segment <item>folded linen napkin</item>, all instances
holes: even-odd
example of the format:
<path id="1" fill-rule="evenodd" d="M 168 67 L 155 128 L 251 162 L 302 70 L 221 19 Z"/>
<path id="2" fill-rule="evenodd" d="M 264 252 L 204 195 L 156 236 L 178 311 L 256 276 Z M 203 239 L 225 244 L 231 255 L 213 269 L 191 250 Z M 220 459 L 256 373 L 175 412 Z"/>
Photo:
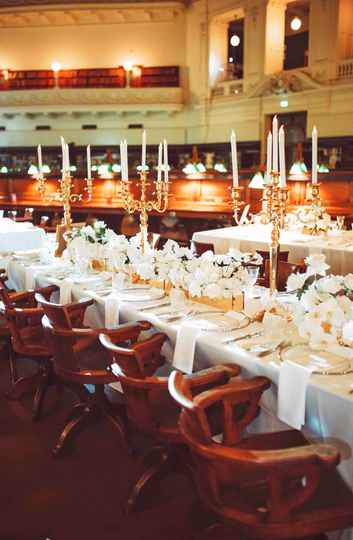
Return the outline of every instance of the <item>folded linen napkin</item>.
<path id="1" fill-rule="evenodd" d="M 194 357 L 195 353 L 196 341 L 201 332 L 201 328 L 193 324 L 189 321 L 182 323 L 178 331 L 175 347 L 173 361 L 173 367 L 185 373 L 191 374 L 193 370 Z"/>
<path id="2" fill-rule="evenodd" d="M 31 267 L 27 267 L 25 270 L 25 290 L 32 290 L 35 288 L 35 284 L 36 274 L 37 272 L 35 268 Z"/>
<path id="3" fill-rule="evenodd" d="M 282 365 L 280 370 L 278 390 L 278 415 L 279 419 L 294 428 L 300 430 L 305 423 L 305 416 L 306 394 L 307 386 L 314 367 L 303 366 L 286 360 Z"/>
<path id="4" fill-rule="evenodd" d="M 60 287 L 60 304 L 66 304 L 71 303 L 72 299 L 72 288 L 74 283 L 72 279 L 68 278 L 66 278 L 61 282 Z"/>
<path id="5" fill-rule="evenodd" d="M 120 300 L 118 295 L 113 293 L 105 298 L 105 328 L 112 329 L 116 328 L 119 324 L 119 316 Z"/>

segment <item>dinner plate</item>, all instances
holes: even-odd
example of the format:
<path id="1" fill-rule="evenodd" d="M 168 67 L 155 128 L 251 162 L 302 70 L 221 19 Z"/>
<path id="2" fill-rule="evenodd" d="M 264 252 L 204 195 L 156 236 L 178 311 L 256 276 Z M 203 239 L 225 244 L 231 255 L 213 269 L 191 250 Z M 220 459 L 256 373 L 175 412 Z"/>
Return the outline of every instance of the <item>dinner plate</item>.
<path id="1" fill-rule="evenodd" d="M 164 297 L 166 292 L 162 291 L 164 290 L 151 288 L 147 290 L 145 289 L 134 288 L 130 289 L 122 290 L 119 294 L 122 300 L 130 302 L 143 302 L 151 300 L 158 300 Z"/>
<path id="2" fill-rule="evenodd" d="M 306 345 L 301 344 L 284 348 L 281 352 L 281 357 L 282 361 L 287 360 L 300 365 L 313 369 L 313 373 L 325 375 L 341 375 L 349 373 L 353 371 L 352 360 L 350 359 L 325 350 L 315 350 Z"/>
<path id="3" fill-rule="evenodd" d="M 201 330 L 209 332 L 228 332 L 239 329 L 244 328 L 250 324 L 250 319 L 244 312 L 233 312 L 232 315 L 228 315 L 222 312 L 214 311 L 204 311 L 202 312 L 190 313 L 186 318 L 193 321 Z"/>

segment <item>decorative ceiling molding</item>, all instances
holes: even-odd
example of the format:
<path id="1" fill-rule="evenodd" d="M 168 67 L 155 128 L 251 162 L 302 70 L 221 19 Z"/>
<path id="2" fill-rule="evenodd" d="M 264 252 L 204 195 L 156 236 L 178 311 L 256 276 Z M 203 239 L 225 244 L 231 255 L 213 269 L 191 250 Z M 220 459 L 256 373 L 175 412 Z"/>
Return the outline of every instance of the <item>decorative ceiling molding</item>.
<path id="1" fill-rule="evenodd" d="M 10 9 L 11 2 L 0 1 L 0 27 L 7 28 L 32 27 L 90 25 L 113 24 L 125 23 L 171 22 L 186 8 L 184 2 L 177 1 L 132 3 L 123 2 L 99 3 L 69 3 L 64 5 L 54 2 L 36 2 L 43 5 L 19 5 L 23 2 L 12 2 L 14 7 Z"/>
<path id="2" fill-rule="evenodd" d="M 273 95 L 278 95 L 278 96 L 301 92 L 309 90 L 316 90 L 322 88 L 323 85 L 311 78 L 309 74 L 304 71 L 299 70 L 295 70 L 295 72 L 283 72 L 269 76 L 256 85 L 247 93 L 247 97 L 263 97 Z"/>

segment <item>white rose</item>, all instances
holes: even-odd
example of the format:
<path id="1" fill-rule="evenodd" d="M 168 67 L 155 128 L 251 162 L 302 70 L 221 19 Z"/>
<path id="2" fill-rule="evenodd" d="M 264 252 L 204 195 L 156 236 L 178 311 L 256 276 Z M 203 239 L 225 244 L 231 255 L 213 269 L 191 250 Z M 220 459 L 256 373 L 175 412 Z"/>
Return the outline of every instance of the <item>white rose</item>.
<path id="1" fill-rule="evenodd" d="M 346 288 L 353 290 L 353 274 L 351 273 L 350 273 L 345 276 L 344 275 L 343 281 Z"/>
<path id="2" fill-rule="evenodd" d="M 306 273 L 299 274 L 301 273 L 292 273 L 288 278 L 286 286 L 287 291 L 295 291 L 302 288 L 304 285 L 307 278 L 307 277 Z"/>
<path id="3" fill-rule="evenodd" d="M 308 267 L 307 271 L 308 275 L 320 275 L 324 276 L 326 274 L 326 270 L 330 268 L 328 264 L 325 263 L 326 259 L 325 255 L 321 254 L 314 254 L 310 256 L 308 256 L 305 260 L 305 262 Z"/>

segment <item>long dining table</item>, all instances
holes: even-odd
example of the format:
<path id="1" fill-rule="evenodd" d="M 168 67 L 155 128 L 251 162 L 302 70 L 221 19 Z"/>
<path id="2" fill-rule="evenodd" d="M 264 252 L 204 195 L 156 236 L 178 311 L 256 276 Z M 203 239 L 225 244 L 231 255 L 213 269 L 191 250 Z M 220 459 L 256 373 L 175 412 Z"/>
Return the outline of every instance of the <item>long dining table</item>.
<path id="1" fill-rule="evenodd" d="M 308 383 L 305 406 L 306 410 L 304 430 L 312 437 L 335 442 L 340 448 L 342 460 L 338 468 L 348 484 L 353 488 L 353 459 L 351 453 L 353 446 L 353 372 L 342 375 L 312 375 Z M 262 413 L 255 422 L 253 428 L 265 431 L 271 431 L 289 428 L 277 418 L 277 389 L 281 365 L 275 352 L 262 357 L 244 349 L 236 343 L 225 343 L 225 333 L 201 332 L 197 338 L 195 350 L 194 371 L 226 362 L 239 364 L 242 369 L 242 376 L 247 377 L 262 375 L 268 377 L 273 383 L 271 387 L 264 395 L 261 402 Z M 151 309 L 142 302 L 131 302 L 125 301 L 119 303 L 119 322 L 143 320 L 150 321 L 156 331 L 164 332 L 169 338 L 165 344 L 163 352 L 169 362 L 173 362 L 173 353 L 182 318 L 167 322 L 159 317 L 160 308 Z M 73 302 L 85 298 L 94 298 L 94 303 L 87 310 L 85 323 L 92 327 L 104 327 L 106 315 L 105 305 L 107 296 L 94 289 L 93 283 L 107 278 L 107 273 L 85 279 L 80 276 L 75 283 L 75 276 L 71 280 L 71 293 Z M 28 272 L 33 271 L 33 283 L 37 286 L 55 284 L 61 287 L 64 278 L 58 278 L 56 273 L 51 271 L 51 266 L 25 261 L 10 259 L 7 265 L 10 285 L 18 290 L 24 290 Z M 353 540 L 353 530 L 331 533 L 330 540 Z M 238 337 L 249 333 L 250 325 L 245 329 L 232 330 L 232 336 Z M 294 395 L 295 399 L 296 388 L 291 388 Z M 251 325 L 260 324 L 254 321 Z"/>
<path id="2" fill-rule="evenodd" d="M 280 249 L 289 251 L 289 262 L 298 264 L 303 262 L 304 258 L 312 254 L 323 253 L 325 256 L 333 274 L 344 275 L 353 271 L 353 231 L 330 231 L 327 236 L 315 236 L 292 230 L 282 230 L 280 238 Z M 197 242 L 214 244 L 215 253 L 220 254 L 227 253 L 231 248 L 246 252 L 258 250 L 268 250 L 270 241 L 271 225 L 252 224 L 202 231 L 194 233 L 192 240 Z"/>

